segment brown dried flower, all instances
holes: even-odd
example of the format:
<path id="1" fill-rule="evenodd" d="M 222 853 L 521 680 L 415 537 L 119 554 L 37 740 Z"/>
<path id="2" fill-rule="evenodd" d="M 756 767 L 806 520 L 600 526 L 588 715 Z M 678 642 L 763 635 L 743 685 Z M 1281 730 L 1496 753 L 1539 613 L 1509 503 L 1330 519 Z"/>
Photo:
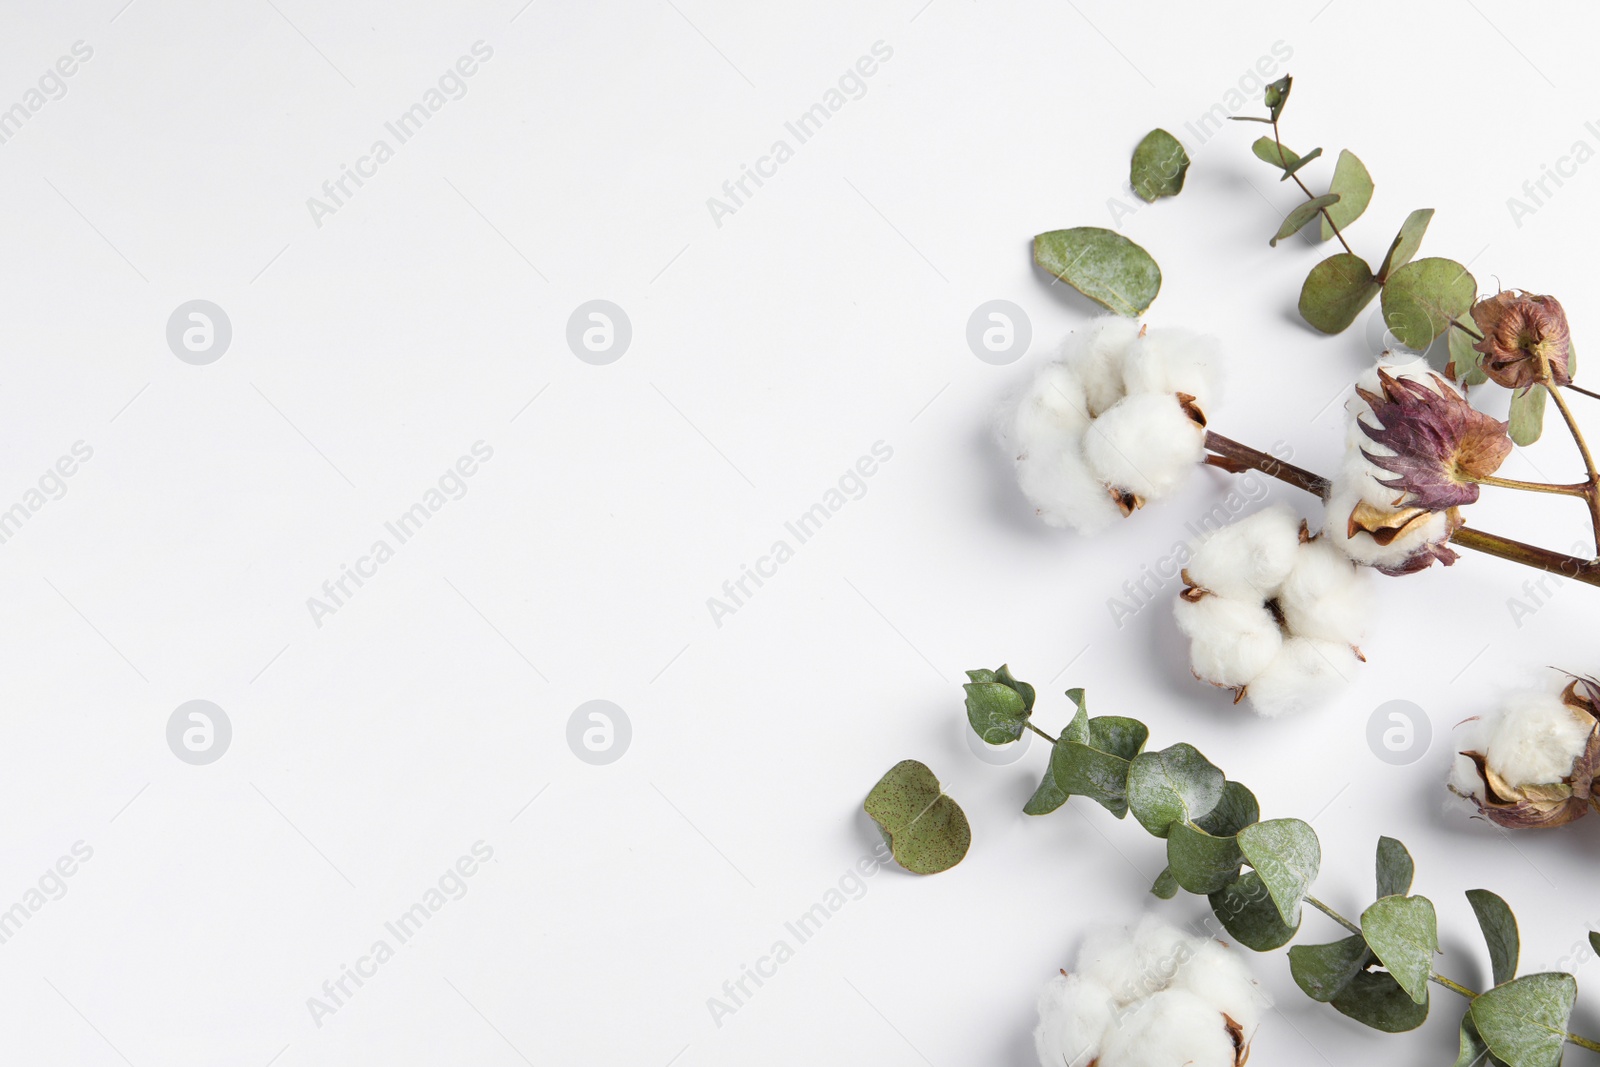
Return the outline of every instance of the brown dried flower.
<path id="1" fill-rule="evenodd" d="M 1522 388 L 1550 379 L 1559 387 L 1569 383 L 1570 336 L 1567 320 L 1561 305 L 1554 297 L 1530 294 L 1516 290 L 1504 290 L 1477 303 L 1471 310 L 1471 316 L 1485 337 L 1472 348 L 1484 356 L 1482 363 L 1484 372 L 1497 383 L 1508 388 Z"/>
<path id="2" fill-rule="evenodd" d="M 1379 483 L 1408 495 L 1407 504 L 1433 512 L 1476 502 L 1480 493 L 1477 479 L 1493 474 L 1513 448 L 1505 423 L 1473 408 L 1466 399 L 1449 387 L 1434 388 L 1412 378 L 1398 378 L 1379 368 L 1381 394 L 1358 387 L 1358 392 L 1381 425 L 1358 420 L 1364 435 L 1394 454 L 1384 455 L 1362 449 L 1370 463 L 1396 476 Z"/>

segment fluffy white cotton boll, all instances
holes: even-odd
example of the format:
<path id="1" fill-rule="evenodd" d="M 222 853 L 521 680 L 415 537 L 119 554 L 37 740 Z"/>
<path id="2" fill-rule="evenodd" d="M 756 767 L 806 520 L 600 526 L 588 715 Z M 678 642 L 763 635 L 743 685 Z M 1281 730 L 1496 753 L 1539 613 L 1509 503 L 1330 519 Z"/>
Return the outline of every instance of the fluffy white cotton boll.
<path id="1" fill-rule="evenodd" d="M 1222 1017 L 1214 1008 L 1192 992 L 1174 989 L 1162 992 L 1128 1009 L 1106 1036 L 1097 1067 L 1235 1067 L 1236 1049 Z"/>
<path id="2" fill-rule="evenodd" d="M 1053 362 L 1042 367 L 1003 419 L 1000 436 L 1003 442 L 1020 450 L 1037 444 L 1079 440 L 1090 422 L 1086 392 L 1079 374 L 1065 363 Z"/>
<path id="3" fill-rule="evenodd" d="M 1583 752 L 1594 723 L 1592 719 L 1565 705 L 1557 695 L 1536 691 L 1518 693 L 1503 708 L 1498 719 L 1489 729 L 1487 749 L 1483 753 L 1489 766 L 1511 787 L 1557 783 L 1571 774 L 1574 759 Z"/>
<path id="4" fill-rule="evenodd" d="M 1264 601 L 1274 596 L 1294 565 L 1300 549 L 1300 520 L 1287 506 L 1278 505 L 1261 510 L 1219 530 L 1203 543 L 1184 568 L 1191 585 L 1228 597 Z"/>
<path id="5" fill-rule="evenodd" d="M 1091 473 L 1076 443 L 1052 447 L 1042 445 L 1018 454 L 1015 463 L 1019 487 L 1045 523 L 1057 527 L 1068 527 L 1085 534 L 1097 532 L 1122 518 L 1123 514 L 1106 486 Z"/>
<path id="6" fill-rule="evenodd" d="M 1101 1054 L 1103 1036 L 1113 1025 L 1113 1004 L 1111 994 L 1102 986 L 1078 974 L 1059 974 L 1047 984 L 1038 1001 L 1039 1022 L 1034 1032 L 1035 1047 L 1042 1067 L 1089 1067 Z"/>
<path id="7" fill-rule="evenodd" d="M 1448 513 L 1441 511 L 1433 512 L 1385 546 L 1369 534 L 1359 529 L 1353 537 L 1349 534 L 1349 521 L 1352 512 L 1362 501 L 1384 510 L 1393 510 L 1401 506 L 1396 499 L 1402 494 L 1377 482 L 1377 476 L 1384 473 L 1355 452 L 1347 452 L 1342 468 L 1334 481 L 1325 506 L 1325 517 L 1322 531 L 1330 541 L 1349 557 L 1364 565 L 1398 567 L 1425 545 L 1445 541 L 1450 531 Z"/>
<path id="8" fill-rule="evenodd" d="M 1324 703 L 1340 691 L 1354 678 L 1359 661 L 1350 645 L 1311 638 L 1295 636 L 1285 640 L 1279 653 L 1265 669 L 1247 684 L 1246 696 L 1255 711 L 1265 717 L 1276 717 L 1283 714 L 1299 712 Z"/>
<path id="9" fill-rule="evenodd" d="M 1153 915 L 1145 915 L 1131 931 L 1124 928 L 1107 929 L 1089 935 L 1080 951 L 1078 970 L 1089 980 L 1110 991 L 1116 1006 L 1123 1006 L 1167 987 L 1185 961 L 1191 958 L 1200 940 Z"/>
<path id="10" fill-rule="evenodd" d="M 1185 413 L 1175 395 L 1141 394 L 1120 399 L 1094 421 L 1084 436 L 1084 453 L 1090 467 L 1101 480 L 1151 500 L 1170 494 L 1189 476 L 1204 456 L 1204 432 Z"/>
<path id="11" fill-rule="evenodd" d="M 1223 362 L 1220 342 L 1214 337 L 1181 328 L 1153 328 L 1134 340 L 1128 351 L 1123 375 L 1126 393 L 1184 393 L 1194 397 L 1203 411 L 1210 412 L 1213 405 L 1220 401 L 1220 372 Z"/>
<path id="12" fill-rule="evenodd" d="M 1285 641 L 1278 623 L 1259 600 L 1239 600 L 1217 595 L 1207 595 L 1193 601 L 1180 597 L 1175 600 L 1174 612 L 1180 630 L 1190 638 L 1190 668 L 1200 678 L 1222 687 L 1253 686 L 1252 682 L 1280 656 Z"/>
<path id="13" fill-rule="evenodd" d="M 1084 329 L 1069 336 L 1063 345 L 1062 358 L 1081 378 L 1085 386 L 1091 415 L 1097 416 L 1109 408 L 1124 395 L 1123 370 L 1128 351 L 1139 331 L 1138 323 L 1122 316 L 1110 315 L 1099 318 Z"/>
<path id="14" fill-rule="evenodd" d="M 1323 537 L 1298 546 L 1294 564 L 1277 597 L 1288 630 L 1295 635 L 1354 645 L 1359 644 L 1372 612 L 1370 575 L 1359 570 L 1341 550 Z"/>
<path id="15" fill-rule="evenodd" d="M 1379 362 L 1368 368 L 1355 382 L 1357 388 L 1381 395 L 1381 385 L 1378 373 L 1381 369 L 1391 377 L 1419 382 L 1438 392 L 1445 388 L 1454 391 L 1454 387 L 1436 374 L 1424 357 Z M 1344 406 L 1349 417 L 1347 424 L 1347 448 L 1363 447 L 1380 454 L 1392 454 L 1391 450 L 1378 446 L 1356 425 L 1360 419 L 1375 427 L 1381 425 L 1375 416 L 1371 406 L 1353 389 Z"/>
<path id="16" fill-rule="evenodd" d="M 1272 1002 L 1254 979 L 1237 951 L 1212 940 L 1204 940 L 1195 947 L 1194 954 L 1180 969 L 1171 988 L 1185 990 L 1198 996 L 1218 1012 L 1232 1019 L 1242 1029 L 1244 1040 L 1249 1041 L 1255 1032 L 1265 1011 Z"/>

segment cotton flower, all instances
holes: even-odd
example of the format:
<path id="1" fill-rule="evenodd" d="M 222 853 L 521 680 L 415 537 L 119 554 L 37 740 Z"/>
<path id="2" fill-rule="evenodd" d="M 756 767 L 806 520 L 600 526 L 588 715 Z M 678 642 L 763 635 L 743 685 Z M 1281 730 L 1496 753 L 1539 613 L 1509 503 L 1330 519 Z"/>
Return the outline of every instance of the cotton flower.
<path id="1" fill-rule="evenodd" d="M 1346 404 L 1349 420 L 1345 461 L 1328 494 L 1323 534 L 1350 558 L 1391 575 L 1414 573 L 1437 561 L 1449 566 L 1458 556 L 1448 545 L 1449 537 L 1463 524 L 1458 507 L 1477 501 L 1479 489 L 1476 479 L 1492 475 L 1512 448 L 1506 424 L 1475 410 L 1452 385 L 1419 360 L 1375 367 L 1357 383 L 1355 394 Z"/>
<path id="2" fill-rule="evenodd" d="M 1553 298 L 1507 289 L 1472 306 L 1471 316 L 1485 337 L 1472 348 L 1485 356 L 1481 366 L 1489 378 L 1508 388 L 1525 388 L 1550 377 L 1557 385 L 1569 384 L 1570 335 L 1566 317 L 1560 302 Z"/>
<path id="3" fill-rule="evenodd" d="M 1469 721 L 1463 729 L 1464 750 L 1457 755 L 1449 780 L 1450 791 L 1471 801 L 1480 814 L 1507 828 L 1554 827 L 1573 821 L 1600 804 L 1594 793 L 1594 778 L 1600 770 L 1600 683 L 1590 679 L 1574 679 L 1559 695 L 1543 691 L 1520 692 L 1492 715 Z"/>
<path id="4" fill-rule="evenodd" d="M 1238 1067 L 1248 1058 L 1251 1039 L 1269 1002 L 1235 952 L 1213 940 L 1189 935 L 1148 915 L 1135 928 L 1108 930 L 1090 936 L 1080 953 L 1076 973 L 1062 972 L 1048 983 L 1039 998 L 1035 1043 L 1041 1067 Z"/>
<path id="5" fill-rule="evenodd" d="M 1004 412 L 996 432 L 1001 444 L 1014 459 L 1020 488 L 1045 523 L 1092 534 L 1150 501 L 1172 494 L 1204 456 L 1205 411 L 1217 395 L 1218 344 L 1216 340 L 1179 329 L 1145 330 L 1129 319 L 1108 315 L 1065 341 L 1059 360 L 1042 367 L 1018 400 Z"/>
<path id="6" fill-rule="evenodd" d="M 1325 701 L 1352 679 L 1361 657 L 1358 646 L 1371 611 L 1370 590 L 1363 574 L 1341 551 L 1321 536 L 1313 538 L 1287 507 L 1266 508 L 1217 532 L 1197 550 L 1183 572 L 1186 587 L 1174 605 L 1178 627 L 1190 640 L 1190 669 L 1201 679 L 1235 691 L 1236 699 L 1248 699 L 1256 713 L 1269 717 L 1307 709 Z"/>

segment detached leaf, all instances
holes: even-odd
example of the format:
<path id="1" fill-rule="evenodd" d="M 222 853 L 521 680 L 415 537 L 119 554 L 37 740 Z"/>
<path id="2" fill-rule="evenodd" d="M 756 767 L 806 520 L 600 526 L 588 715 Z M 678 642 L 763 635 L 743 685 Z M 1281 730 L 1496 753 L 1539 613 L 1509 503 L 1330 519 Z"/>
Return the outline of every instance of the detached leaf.
<path id="1" fill-rule="evenodd" d="M 1397 235 L 1392 242 L 1378 273 L 1379 280 L 1384 281 L 1395 270 L 1410 262 L 1420 247 L 1423 237 L 1434 214 L 1434 208 L 1413 210 L 1403 223 Z"/>
<path id="2" fill-rule="evenodd" d="M 1241 830 L 1237 838 L 1246 860 L 1260 877 L 1285 924 L 1297 928 L 1300 920 L 1301 901 L 1316 877 L 1320 866 L 1320 845 L 1314 830 L 1301 819 L 1285 818 L 1256 823 Z"/>
<path id="3" fill-rule="evenodd" d="M 1292 976 L 1301 989 L 1312 999 L 1325 1003 L 1332 1002 L 1374 959 L 1362 935 L 1353 935 L 1340 941 L 1319 945 L 1298 945 L 1291 947 L 1288 953 Z"/>
<path id="4" fill-rule="evenodd" d="M 1318 215 L 1322 209 L 1339 202 L 1339 195 L 1331 193 L 1311 199 L 1297 205 L 1286 215 L 1276 234 L 1269 243 L 1273 248 L 1281 240 L 1290 236 L 1297 232 Z"/>
<path id="5" fill-rule="evenodd" d="M 1463 386 L 1477 386 L 1487 381 L 1488 377 L 1482 366 L 1482 354 L 1473 349 L 1474 341 L 1473 336 L 1463 329 L 1453 326 L 1448 331 L 1449 364 L 1447 370 L 1450 376 Z M 1460 316 L 1455 322 L 1476 329 L 1468 316 Z"/>
<path id="6" fill-rule="evenodd" d="M 1520 939 L 1516 919 L 1506 902 L 1493 892 L 1483 889 L 1467 890 L 1466 895 L 1473 909 L 1485 939 L 1490 957 L 1494 985 L 1499 986 L 1515 978 L 1520 951 Z"/>
<path id="7" fill-rule="evenodd" d="M 1191 745 L 1180 743 L 1158 752 L 1143 752 L 1132 758 L 1127 784 L 1129 806 L 1136 819 L 1154 836 L 1165 838 L 1169 825 L 1202 817 L 1210 812 L 1221 799 L 1225 780 L 1224 774 Z"/>
<path id="8" fill-rule="evenodd" d="M 1426 1001 L 1419 1005 L 1404 991 L 1391 975 L 1383 972 L 1363 971 L 1356 976 L 1341 994 L 1330 1003 L 1343 1014 L 1374 1029 L 1391 1033 L 1405 1032 L 1418 1028 L 1426 1019 L 1430 1007 Z"/>
<path id="9" fill-rule="evenodd" d="M 1317 264 L 1308 275 L 1303 285 L 1298 306 L 1302 318 L 1316 329 L 1329 334 L 1335 334 L 1347 329 L 1359 314 L 1381 290 L 1367 263 L 1358 256 L 1348 253 L 1339 253 Z"/>
<path id="10" fill-rule="evenodd" d="M 959 863 L 968 850 L 971 840 L 970 826 L 964 812 L 954 800 L 942 792 L 938 779 L 927 766 L 916 760 L 906 760 L 897 764 L 878 781 L 865 800 L 864 809 L 878 825 L 896 861 L 905 869 L 917 874 L 939 873 Z"/>
<path id="11" fill-rule="evenodd" d="M 1121 234 L 1100 227 L 1079 227 L 1036 235 L 1034 246 L 1034 258 L 1038 264 L 1088 297 L 1120 315 L 1136 318 L 1147 309 L 1159 293 L 1161 282 L 1160 269 L 1147 251 Z"/>
<path id="12" fill-rule="evenodd" d="M 1546 393 L 1542 387 L 1531 386 L 1513 393 L 1511 401 L 1509 420 L 1509 435 L 1518 446 L 1529 446 L 1541 438 L 1546 404 Z"/>
<path id="13" fill-rule="evenodd" d="M 1576 996 L 1576 982 L 1572 975 L 1563 973 L 1541 973 L 1522 977 L 1483 993 L 1472 1001 L 1469 1013 L 1473 1023 L 1492 1053 L 1510 1067 L 1555 1067 L 1560 1063 L 1567 1022 Z"/>
<path id="14" fill-rule="evenodd" d="M 1436 911 L 1430 900 L 1420 896 L 1385 896 L 1366 909 L 1360 923 L 1364 938 L 1381 963 L 1417 1004 L 1426 1004 L 1428 996 L 1428 985 L 1434 955 L 1438 950 Z"/>
<path id="15" fill-rule="evenodd" d="M 1341 150 L 1329 188 L 1330 193 L 1337 193 L 1340 197 L 1339 204 L 1328 209 L 1328 217 L 1321 221 L 1321 240 L 1326 241 L 1333 237 L 1334 232 L 1328 218 L 1342 230 L 1360 217 L 1370 202 L 1374 189 L 1374 184 L 1366 167 L 1354 154 L 1347 150 Z"/>
<path id="16" fill-rule="evenodd" d="M 1295 164 L 1300 158 L 1297 153 L 1269 137 L 1262 136 L 1253 143 L 1252 150 L 1257 157 L 1281 170 L 1287 169 Z"/>
<path id="17" fill-rule="evenodd" d="M 1377 897 L 1396 895 L 1403 896 L 1409 892 L 1414 874 L 1414 861 L 1405 846 L 1398 840 L 1384 836 L 1380 838 L 1377 848 Z"/>
<path id="18" fill-rule="evenodd" d="M 1234 836 L 1213 836 L 1191 823 L 1178 822 L 1171 825 L 1166 835 L 1167 843 L 1168 876 L 1184 889 L 1192 893 L 1209 895 L 1220 891 L 1238 878 L 1243 856 Z"/>
<path id="19" fill-rule="evenodd" d="M 1256 951 L 1268 951 L 1282 946 L 1293 938 L 1299 927 L 1298 916 L 1293 923 L 1285 923 L 1259 874 L 1254 871 L 1248 871 L 1222 890 L 1208 895 L 1213 912 L 1232 936 L 1243 945 Z"/>
<path id="20" fill-rule="evenodd" d="M 1402 344 L 1416 351 L 1422 351 L 1447 328 L 1452 320 L 1468 312 L 1475 300 L 1477 291 L 1476 282 L 1466 268 L 1451 260 L 1436 257 L 1413 261 L 1393 271 L 1382 287 L 1382 305 L 1386 326 Z"/>
<path id="21" fill-rule="evenodd" d="M 1169 132 L 1159 128 L 1151 131 L 1141 141 L 1134 151 L 1131 163 L 1130 182 L 1136 194 L 1148 203 L 1164 196 L 1175 196 L 1182 190 L 1190 160 L 1180 142 Z"/>

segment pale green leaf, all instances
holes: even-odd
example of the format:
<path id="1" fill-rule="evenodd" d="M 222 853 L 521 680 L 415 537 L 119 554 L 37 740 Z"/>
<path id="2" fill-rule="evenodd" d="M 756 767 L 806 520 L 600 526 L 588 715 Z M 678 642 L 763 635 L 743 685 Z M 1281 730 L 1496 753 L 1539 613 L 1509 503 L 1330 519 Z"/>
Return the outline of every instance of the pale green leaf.
<path id="1" fill-rule="evenodd" d="M 1034 258 L 1039 265 L 1088 297 L 1120 315 L 1136 318 L 1149 307 L 1160 291 L 1162 273 L 1153 258 L 1140 246 L 1118 233 L 1100 227 L 1080 227 L 1039 234 L 1034 241 Z"/>
<path id="2" fill-rule="evenodd" d="M 1430 900 L 1420 896 L 1385 896 L 1366 909 L 1361 918 L 1360 926 L 1366 942 L 1381 963 L 1417 1004 L 1425 1003 L 1434 954 L 1438 951 L 1436 912 Z"/>
<path id="3" fill-rule="evenodd" d="M 1350 151 L 1341 149 L 1328 192 L 1337 194 L 1341 197 L 1337 204 L 1328 208 L 1327 217 L 1323 218 L 1320 225 L 1321 240 L 1326 241 L 1333 237 L 1335 225 L 1342 230 L 1360 217 L 1370 202 L 1374 189 L 1374 184 L 1364 164 Z"/>
<path id="4" fill-rule="evenodd" d="M 927 766 L 916 760 L 906 760 L 897 764 L 880 779 L 865 799 L 864 808 L 878 825 L 896 861 L 906 870 L 919 874 L 938 873 L 956 865 L 965 856 L 971 841 L 970 827 L 964 812 L 954 800 L 942 792 L 938 779 Z"/>
<path id="5" fill-rule="evenodd" d="M 1150 203 L 1162 196 L 1175 196 L 1182 190 L 1190 160 L 1180 142 L 1166 130 L 1157 128 L 1151 131 L 1141 141 L 1134 151 L 1131 162 L 1130 181 L 1135 193 L 1142 199 Z"/>
<path id="6" fill-rule="evenodd" d="M 1359 314 L 1381 290 L 1367 263 L 1358 256 L 1348 253 L 1339 253 L 1319 263 L 1311 270 L 1303 284 L 1298 306 L 1302 318 L 1321 332 L 1335 334 L 1347 329 Z"/>

